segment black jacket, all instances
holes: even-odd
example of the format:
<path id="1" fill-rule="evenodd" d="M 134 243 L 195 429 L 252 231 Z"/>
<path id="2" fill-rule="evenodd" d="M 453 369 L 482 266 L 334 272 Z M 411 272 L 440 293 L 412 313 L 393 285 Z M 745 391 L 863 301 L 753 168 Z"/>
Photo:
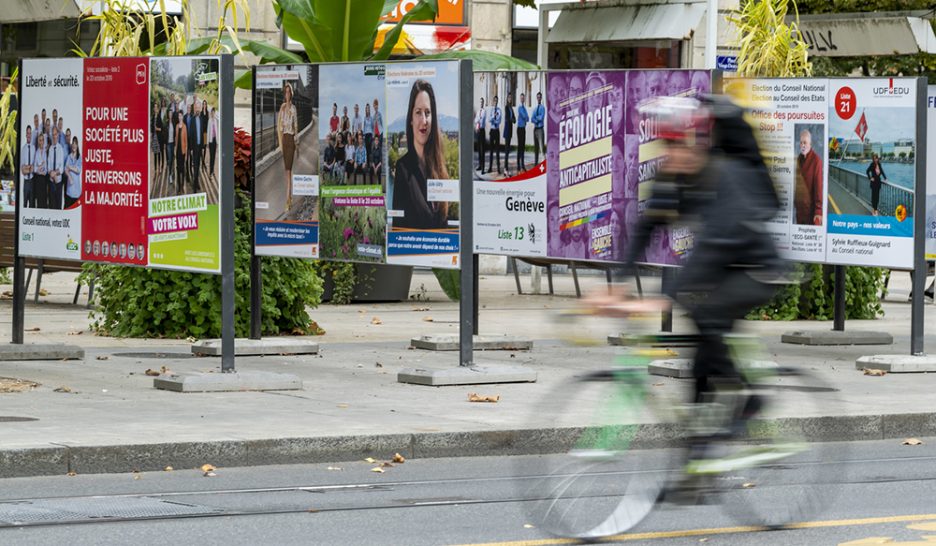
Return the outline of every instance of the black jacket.
<path id="1" fill-rule="evenodd" d="M 410 150 L 397 161 L 394 172 L 394 182 L 392 209 L 398 211 L 403 211 L 403 216 L 393 218 L 393 226 L 398 227 L 418 229 L 439 229 L 447 227 L 445 218 L 441 210 L 435 210 L 427 198 L 427 179 L 419 165 L 418 155 Z"/>

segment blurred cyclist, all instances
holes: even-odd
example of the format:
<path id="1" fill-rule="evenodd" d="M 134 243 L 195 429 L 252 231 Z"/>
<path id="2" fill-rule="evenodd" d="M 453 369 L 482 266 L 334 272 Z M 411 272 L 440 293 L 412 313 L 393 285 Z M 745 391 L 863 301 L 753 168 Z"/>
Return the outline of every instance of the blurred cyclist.
<path id="1" fill-rule="evenodd" d="M 653 184 L 652 193 L 625 253 L 624 273 L 632 273 L 654 230 L 675 223 L 691 226 L 694 236 L 693 249 L 665 295 L 669 299 L 622 302 L 620 294 L 591 297 L 591 303 L 607 314 L 624 314 L 663 308 L 674 301 L 687 310 L 699 332 L 699 342 L 693 365 L 696 402 L 704 401 L 713 391 L 742 390 L 743 383 L 724 338 L 751 309 L 768 301 L 783 277 L 783 265 L 766 225 L 779 210 L 779 200 L 750 127 L 744 119 L 742 109 L 725 98 L 709 97 L 701 101 L 688 98 L 662 98 L 641 109 L 642 113 L 658 120 L 659 134 L 666 148 L 666 157 Z M 742 422 L 758 410 L 759 400 L 750 396 L 738 409 L 737 419 Z"/>

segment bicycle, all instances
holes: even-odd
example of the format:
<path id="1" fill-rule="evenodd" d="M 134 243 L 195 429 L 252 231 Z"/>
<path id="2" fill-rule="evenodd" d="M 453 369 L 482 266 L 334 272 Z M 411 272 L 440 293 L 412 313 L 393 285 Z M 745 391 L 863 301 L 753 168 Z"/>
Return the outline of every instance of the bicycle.
<path id="1" fill-rule="evenodd" d="M 835 495 L 836 474 L 842 472 L 841 465 L 822 464 L 831 448 L 840 454 L 843 447 L 821 442 L 807 446 L 807 441 L 824 440 L 811 436 L 807 420 L 783 417 L 794 404 L 798 414 L 816 417 L 828 414 L 837 397 L 817 376 L 803 369 L 760 365 L 758 343 L 745 336 L 734 336 L 728 341 L 745 379 L 745 387 L 719 389 L 703 403 L 675 403 L 674 394 L 660 378 L 651 383 L 647 367 L 653 359 L 672 358 L 673 352 L 662 347 L 673 342 L 657 335 L 636 333 L 622 336 L 624 348 L 613 367 L 586 372 L 561 385 L 545 397 L 546 407 L 536 408 L 537 415 L 552 415 L 565 438 L 560 447 L 564 455 L 539 456 L 519 470 L 525 475 L 523 497 L 532 524 L 554 535 L 588 541 L 627 532 L 645 518 L 658 502 L 693 503 L 719 502 L 738 523 L 766 529 L 778 528 L 816 515 Z M 708 438 L 705 459 L 687 460 L 687 447 L 692 439 Z M 567 339 L 572 332 L 581 331 L 584 313 L 565 315 L 561 331 Z M 762 406 L 753 420 L 742 421 L 736 417 L 753 394 Z M 694 344 L 695 336 L 679 336 L 680 345 Z M 581 337 L 571 341 L 582 345 Z"/>

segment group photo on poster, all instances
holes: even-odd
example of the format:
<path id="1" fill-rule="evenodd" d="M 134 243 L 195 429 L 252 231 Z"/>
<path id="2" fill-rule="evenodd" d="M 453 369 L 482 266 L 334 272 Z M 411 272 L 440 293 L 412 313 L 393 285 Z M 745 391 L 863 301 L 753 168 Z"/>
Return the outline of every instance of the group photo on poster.
<path id="1" fill-rule="evenodd" d="M 319 202 L 319 152 L 318 67 L 313 65 L 267 65 L 257 67 L 255 73 L 253 148 L 254 152 L 256 254 L 262 255 L 284 256 L 314 258 L 318 256 Z"/>
<path id="2" fill-rule="evenodd" d="M 81 60 L 30 60 L 24 67 L 32 77 L 24 81 L 24 92 L 20 106 L 21 132 L 18 139 L 19 157 L 19 188 L 16 194 L 20 199 L 20 250 L 23 255 L 42 256 L 77 260 L 80 256 L 78 245 L 81 237 L 81 223 L 83 116 L 81 97 L 84 72 Z M 41 240 L 54 240 L 56 244 L 48 245 L 40 244 Z M 62 92 L 67 90 L 70 95 L 66 100 Z M 67 86 L 55 85 L 55 79 Z"/>
<path id="3" fill-rule="evenodd" d="M 220 172 L 219 149 L 223 113 L 220 104 L 220 61 L 218 57 L 154 58 L 151 63 L 150 115 L 150 168 L 148 229 L 150 248 L 150 262 L 168 268 L 189 268 L 220 271 L 220 260 L 217 242 L 220 236 Z"/>
<path id="4" fill-rule="evenodd" d="M 829 205 L 830 261 L 834 263 L 868 265 L 903 264 L 912 267 L 914 198 L 916 175 L 916 80 L 894 78 L 890 79 L 866 79 L 834 80 L 829 108 L 829 124 L 830 142 L 835 142 L 837 148 L 829 152 Z"/>
<path id="5" fill-rule="evenodd" d="M 428 265 L 453 268 L 458 267 L 460 190 L 459 177 L 460 118 L 459 113 L 459 62 L 426 62 L 387 66 L 388 164 L 388 220 L 392 226 L 388 234 L 388 262 L 413 265 Z"/>
<path id="6" fill-rule="evenodd" d="M 547 106 L 545 102 L 546 72 L 475 72 L 474 77 L 474 140 L 475 150 L 473 154 L 474 202 L 474 251 L 516 256 L 545 256 L 547 248 L 546 198 L 546 143 L 545 130 Z"/>
<path id="7" fill-rule="evenodd" d="M 318 126 L 317 135 L 319 149 L 318 164 L 321 198 L 319 249 L 320 256 L 328 259 L 369 262 L 383 262 L 385 258 L 386 224 L 386 166 L 388 130 L 385 119 L 385 66 L 381 64 L 361 64 L 324 65 L 319 68 L 319 106 L 325 117 Z"/>

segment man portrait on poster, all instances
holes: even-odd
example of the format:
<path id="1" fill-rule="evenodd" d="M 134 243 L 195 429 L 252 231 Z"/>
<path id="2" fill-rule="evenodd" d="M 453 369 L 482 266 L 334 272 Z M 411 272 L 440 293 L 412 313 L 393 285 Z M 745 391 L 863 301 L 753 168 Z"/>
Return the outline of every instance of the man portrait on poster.
<path id="1" fill-rule="evenodd" d="M 822 142 L 824 137 L 820 134 L 814 135 L 808 126 L 796 124 L 795 129 L 799 153 L 796 158 L 795 173 L 795 189 L 794 193 L 795 223 L 799 225 L 810 225 L 819 226 L 823 225 L 823 168 L 822 159 L 813 147 L 813 142 Z M 821 133 L 821 128 L 814 126 L 813 130 Z"/>

